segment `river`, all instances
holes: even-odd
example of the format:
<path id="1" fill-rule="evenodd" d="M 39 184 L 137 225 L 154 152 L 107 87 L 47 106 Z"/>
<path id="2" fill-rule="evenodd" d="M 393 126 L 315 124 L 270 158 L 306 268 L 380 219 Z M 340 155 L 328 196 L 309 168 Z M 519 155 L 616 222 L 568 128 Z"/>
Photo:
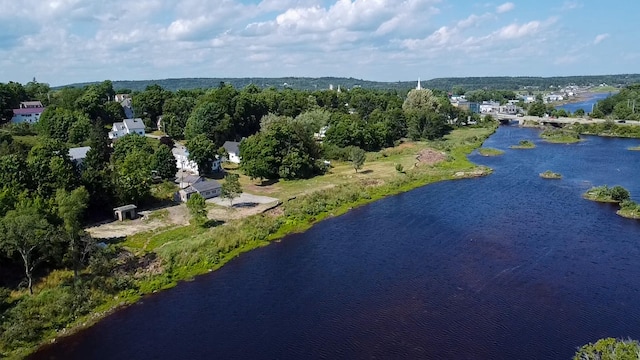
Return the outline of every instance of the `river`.
<path id="1" fill-rule="evenodd" d="M 578 346 L 603 337 L 640 337 L 640 222 L 616 216 L 614 206 L 586 201 L 580 195 L 592 185 L 623 185 L 637 201 L 640 194 L 640 153 L 625 149 L 638 144 L 638 140 L 586 137 L 586 141 L 572 145 L 545 144 L 537 138 L 538 130 L 503 126 L 484 145 L 505 150 L 503 157 L 470 156 L 472 161 L 492 167 L 495 174 L 484 178 L 440 182 L 358 208 L 344 215 L 321 222 L 303 234 L 295 234 L 269 246 L 247 253 L 215 272 L 149 297 L 104 319 L 98 325 L 61 341 L 35 355 L 35 359 L 334 359 L 338 358 L 521 359 L 570 359 Z M 533 139 L 538 147 L 532 150 L 512 150 L 507 147 L 523 139 Z M 543 180 L 537 175 L 548 169 L 562 174 L 563 180 Z"/>
<path id="2" fill-rule="evenodd" d="M 570 113 L 573 113 L 579 109 L 585 110 L 585 113 L 591 113 L 595 104 L 599 101 L 604 99 L 612 95 L 611 93 L 594 93 L 587 99 L 582 101 L 564 104 L 556 107 L 556 109 L 563 109 Z"/>

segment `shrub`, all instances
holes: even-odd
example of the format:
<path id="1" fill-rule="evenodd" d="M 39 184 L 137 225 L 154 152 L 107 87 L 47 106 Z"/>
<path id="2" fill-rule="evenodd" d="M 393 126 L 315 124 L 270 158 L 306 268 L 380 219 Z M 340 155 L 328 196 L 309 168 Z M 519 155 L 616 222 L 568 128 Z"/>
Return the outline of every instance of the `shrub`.
<path id="1" fill-rule="evenodd" d="M 615 186 L 611 189 L 610 194 L 611 192 L 611 198 L 616 201 L 621 202 L 625 200 L 628 200 L 630 197 L 629 191 L 624 188 L 620 186 Z"/>

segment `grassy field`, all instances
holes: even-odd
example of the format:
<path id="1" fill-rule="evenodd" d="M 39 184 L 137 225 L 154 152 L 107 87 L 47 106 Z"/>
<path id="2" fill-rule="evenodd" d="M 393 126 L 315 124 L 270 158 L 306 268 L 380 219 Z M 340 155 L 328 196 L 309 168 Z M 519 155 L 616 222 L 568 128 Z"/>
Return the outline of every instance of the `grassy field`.
<path id="1" fill-rule="evenodd" d="M 378 152 L 367 153 L 367 160 L 357 174 L 350 162 L 332 161 L 328 173 L 309 179 L 287 181 L 283 180 L 262 183 L 258 180 L 253 180 L 246 176 L 235 166 L 225 165 L 226 170 L 240 175 L 240 181 L 244 190 L 250 193 L 278 198 L 283 201 L 319 190 L 323 190 L 350 183 L 383 184 L 399 176 L 396 165 L 401 164 L 403 169 L 407 171 L 419 169 L 420 173 L 430 173 L 434 175 L 453 169 L 467 170 L 475 166 L 466 159 L 466 155 L 476 147 L 477 143 L 493 132 L 493 129 L 481 128 L 465 128 L 454 130 L 441 141 L 406 142 L 396 147 L 384 149 Z M 419 164 L 416 158 L 420 151 L 429 148 L 437 149 L 448 154 L 447 161 L 433 166 Z"/>

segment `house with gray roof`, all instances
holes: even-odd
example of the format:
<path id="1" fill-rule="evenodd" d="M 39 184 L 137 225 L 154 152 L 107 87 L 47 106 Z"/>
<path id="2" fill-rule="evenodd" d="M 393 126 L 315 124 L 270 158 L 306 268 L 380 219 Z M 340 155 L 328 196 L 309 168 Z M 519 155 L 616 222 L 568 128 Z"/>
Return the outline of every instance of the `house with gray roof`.
<path id="1" fill-rule="evenodd" d="M 69 156 L 71 160 L 75 163 L 78 168 L 81 168 L 86 157 L 88 152 L 91 148 L 90 146 L 86 146 L 84 147 L 78 147 L 70 148 L 69 151 Z"/>
<path id="2" fill-rule="evenodd" d="M 204 199 L 209 199 L 215 197 L 220 196 L 221 192 L 221 185 L 218 181 L 214 180 L 206 180 L 204 181 L 197 182 L 179 191 L 180 200 L 184 202 L 188 201 L 191 196 L 196 193 L 200 194 Z"/>
<path id="3" fill-rule="evenodd" d="M 239 146 L 240 142 L 236 142 L 226 141 L 223 145 L 223 147 L 227 153 L 228 155 L 226 160 L 233 163 L 239 164 L 241 160 Z"/>
<path id="4" fill-rule="evenodd" d="M 141 118 L 134 118 L 132 119 L 124 119 L 123 122 L 117 122 L 113 123 L 112 129 L 109 133 L 109 138 L 113 140 L 131 134 L 137 134 L 145 137 L 145 126 Z"/>

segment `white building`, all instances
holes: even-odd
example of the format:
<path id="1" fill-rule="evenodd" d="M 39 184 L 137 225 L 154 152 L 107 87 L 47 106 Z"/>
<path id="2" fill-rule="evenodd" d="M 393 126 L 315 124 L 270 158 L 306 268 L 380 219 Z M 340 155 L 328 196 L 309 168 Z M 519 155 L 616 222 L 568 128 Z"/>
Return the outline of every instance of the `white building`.
<path id="1" fill-rule="evenodd" d="M 496 102 L 490 102 L 484 101 L 483 103 L 479 105 L 480 113 L 486 113 L 499 112 L 500 108 L 500 104 Z"/>
<path id="2" fill-rule="evenodd" d="M 172 150 L 173 155 L 176 160 L 176 164 L 179 171 L 187 172 L 192 173 L 198 175 L 200 174 L 199 168 L 197 163 L 189 159 L 189 154 L 188 150 L 184 147 L 180 145 L 176 145 Z M 221 168 L 221 160 L 217 159 L 213 161 L 211 171 L 219 171 Z"/>
<path id="3" fill-rule="evenodd" d="M 228 141 L 223 144 L 223 147 L 226 151 L 228 155 L 227 160 L 227 161 L 238 164 L 242 161 L 241 160 L 239 148 L 239 142 L 234 142 Z"/>
<path id="4" fill-rule="evenodd" d="M 112 131 L 110 131 L 108 135 L 110 139 L 116 139 L 124 136 L 130 134 L 137 134 L 145 137 L 145 126 L 141 118 L 136 118 L 134 119 L 126 119 L 120 122 L 113 123 Z"/>
<path id="5" fill-rule="evenodd" d="M 28 123 L 33 124 L 38 122 L 45 108 L 40 101 L 28 101 L 26 102 L 20 102 L 20 109 L 13 109 L 13 116 L 11 122 L 15 124 L 24 123 Z"/>

